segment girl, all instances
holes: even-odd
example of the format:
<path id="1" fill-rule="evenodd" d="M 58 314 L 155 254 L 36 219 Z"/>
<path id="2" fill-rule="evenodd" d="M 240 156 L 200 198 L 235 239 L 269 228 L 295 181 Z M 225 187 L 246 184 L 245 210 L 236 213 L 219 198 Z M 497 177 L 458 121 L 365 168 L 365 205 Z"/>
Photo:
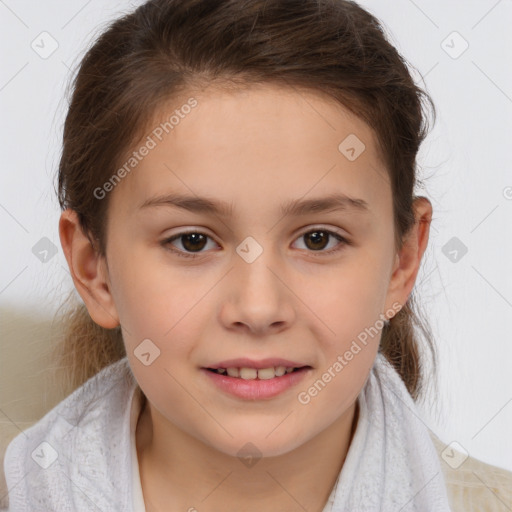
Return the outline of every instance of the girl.
<path id="1" fill-rule="evenodd" d="M 58 179 L 59 200 L 63 211 L 59 226 L 60 239 L 81 304 L 67 316 L 68 334 L 61 361 L 70 367 L 71 385 L 78 388 L 41 420 L 10 442 L 4 462 L 11 511 L 316 511 L 449 511 L 450 507 L 441 463 L 429 432 L 414 407 L 425 380 L 415 325 L 421 327 L 432 356 L 436 355 L 429 334 L 414 310 L 413 288 L 427 242 L 433 207 L 425 197 L 414 196 L 417 151 L 426 134 L 424 99 L 436 112 L 428 95 L 414 84 L 403 59 L 386 39 L 378 21 L 354 2 L 339 0 L 151 0 L 113 23 L 98 39 L 80 63 L 66 120 Z"/>

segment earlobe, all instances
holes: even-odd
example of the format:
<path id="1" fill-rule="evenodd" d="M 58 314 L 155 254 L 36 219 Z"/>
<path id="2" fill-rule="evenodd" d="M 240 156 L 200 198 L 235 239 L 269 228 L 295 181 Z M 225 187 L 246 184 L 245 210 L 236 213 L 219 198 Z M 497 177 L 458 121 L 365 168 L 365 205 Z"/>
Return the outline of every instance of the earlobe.
<path id="1" fill-rule="evenodd" d="M 113 298 L 105 258 L 98 253 L 82 230 L 76 212 L 68 208 L 61 215 L 59 223 L 59 234 L 61 243 L 75 287 L 82 298 L 92 319 L 99 325 L 105 328 L 114 328 L 119 325 L 119 319 Z"/>

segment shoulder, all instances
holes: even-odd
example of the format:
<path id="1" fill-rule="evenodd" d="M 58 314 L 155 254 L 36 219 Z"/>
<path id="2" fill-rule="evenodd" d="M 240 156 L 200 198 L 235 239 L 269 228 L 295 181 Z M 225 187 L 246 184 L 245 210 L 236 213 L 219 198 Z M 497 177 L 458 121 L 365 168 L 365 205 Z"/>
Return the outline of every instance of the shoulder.
<path id="1" fill-rule="evenodd" d="M 86 427 L 98 419 L 104 418 L 105 411 L 109 416 L 115 413 L 115 406 L 122 404 L 122 397 L 127 397 L 133 382 L 133 378 L 126 357 L 102 369 L 48 412 L 38 421 L 15 437 L 8 447 L 17 445 L 30 439 L 34 440 L 41 436 L 47 438 L 51 434 L 65 428 L 67 434 L 73 432 L 74 437 L 84 432 Z"/>
<path id="2" fill-rule="evenodd" d="M 455 446 L 443 442 L 430 431 L 431 438 L 438 454 L 445 481 L 451 508 L 453 512 L 474 512 L 484 510 L 488 512 L 509 512 L 512 508 L 512 472 L 499 467 L 488 464 L 470 456 Z"/>
<path id="3" fill-rule="evenodd" d="M 111 490 L 108 471 L 113 469 L 119 461 L 115 459 L 125 456 L 119 440 L 124 439 L 123 430 L 130 427 L 126 425 L 127 406 L 136 383 L 125 357 L 100 371 L 58 404 L 32 426 L 17 435 L 7 446 L 3 464 L 5 483 L 9 491 L 9 503 L 21 510 L 26 510 L 26 503 L 38 503 L 41 509 L 72 510 L 77 496 L 73 496 L 76 487 L 94 489 L 94 481 L 101 481 L 105 491 Z M 125 460 L 119 466 L 126 465 Z"/>

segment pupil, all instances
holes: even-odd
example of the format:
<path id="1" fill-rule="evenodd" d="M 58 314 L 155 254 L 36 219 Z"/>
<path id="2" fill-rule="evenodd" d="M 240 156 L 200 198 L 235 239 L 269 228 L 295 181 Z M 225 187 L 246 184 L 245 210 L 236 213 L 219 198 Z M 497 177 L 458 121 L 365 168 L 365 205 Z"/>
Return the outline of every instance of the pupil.
<path id="1" fill-rule="evenodd" d="M 321 249 L 326 246 L 325 245 L 321 240 L 322 237 L 325 241 L 327 237 L 326 233 L 322 231 L 315 231 L 305 235 L 307 241 L 308 240 L 313 240 L 313 245 L 314 246 L 310 247 L 310 244 L 307 244 L 309 248 L 314 249 Z M 320 246 L 317 245 L 319 244 Z"/>
<path id="2" fill-rule="evenodd" d="M 203 248 L 205 244 L 206 238 L 205 236 L 199 233 L 190 233 L 182 236 L 182 241 L 183 245 L 186 249 L 191 251 L 195 250 L 199 250 Z M 192 243 L 188 243 L 191 239 Z"/>

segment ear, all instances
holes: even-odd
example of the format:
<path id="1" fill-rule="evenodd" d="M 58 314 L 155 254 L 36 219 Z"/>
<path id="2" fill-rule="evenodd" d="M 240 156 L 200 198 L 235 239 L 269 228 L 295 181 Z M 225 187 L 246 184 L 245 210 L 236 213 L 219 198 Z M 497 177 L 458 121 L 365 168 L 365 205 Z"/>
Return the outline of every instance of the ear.
<path id="1" fill-rule="evenodd" d="M 83 232 L 78 219 L 77 213 L 73 210 L 68 208 L 61 215 L 59 222 L 59 234 L 61 243 L 70 271 L 75 287 L 82 298 L 92 319 L 99 325 L 105 328 L 113 328 L 119 325 L 119 319 L 111 291 L 111 287 L 105 258 L 99 255 L 89 239 Z"/>
<path id="2" fill-rule="evenodd" d="M 425 197 L 415 197 L 413 205 L 415 218 L 415 223 L 405 237 L 403 245 L 401 249 L 396 255 L 389 286 L 386 302 L 386 308 L 392 308 L 392 304 L 397 302 L 403 307 L 409 297 L 414 285 L 420 266 L 422 258 L 427 246 L 429 237 L 430 226 L 432 218 L 432 206 L 429 200 Z"/>

